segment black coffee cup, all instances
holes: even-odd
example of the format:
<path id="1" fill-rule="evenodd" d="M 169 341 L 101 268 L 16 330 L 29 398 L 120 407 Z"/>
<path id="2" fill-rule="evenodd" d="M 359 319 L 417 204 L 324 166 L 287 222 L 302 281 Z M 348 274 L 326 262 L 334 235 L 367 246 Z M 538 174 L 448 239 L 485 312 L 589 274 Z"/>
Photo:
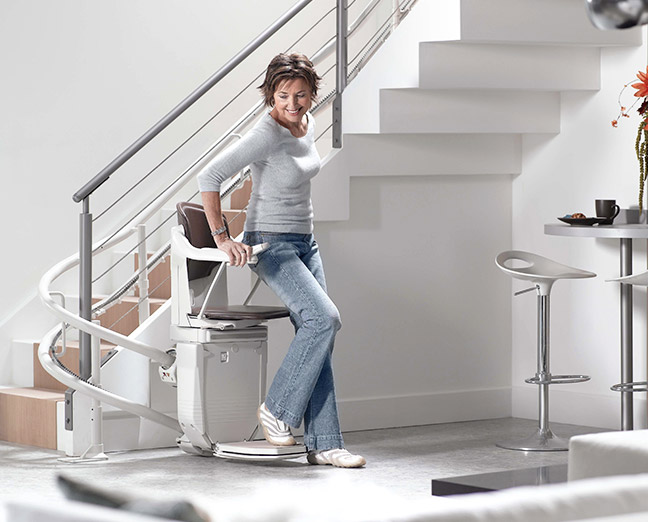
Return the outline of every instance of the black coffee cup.
<path id="1" fill-rule="evenodd" d="M 616 204 L 616 200 L 606 199 L 596 199 L 595 202 L 596 213 L 597 217 L 603 218 L 607 218 L 611 223 L 620 211 L 620 207 Z"/>

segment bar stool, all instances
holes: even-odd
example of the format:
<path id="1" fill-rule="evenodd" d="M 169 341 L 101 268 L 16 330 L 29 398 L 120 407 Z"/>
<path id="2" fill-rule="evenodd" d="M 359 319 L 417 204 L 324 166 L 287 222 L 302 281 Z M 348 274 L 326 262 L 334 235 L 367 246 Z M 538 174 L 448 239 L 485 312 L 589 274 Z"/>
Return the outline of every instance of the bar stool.
<path id="1" fill-rule="evenodd" d="M 594 273 L 570 267 L 532 253 L 521 251 L 504 251 L 497 256 L 496 263 L 499 268 L 514 278 L 531 282 L 534 287 L 514 293 L 519 295 L 533 290 L 537 290 L 537 370 L 535 376 L 525 380 L 525 383 L 539 385 L 539 428 L 534 434 L 523 439 L 495 444 L 500 448 L 524 451 L 568 451 L 568 441 L 554 435 L 549 426 L 549 385 L 556 384 L 578 383 L 588 381 L 591 377 L 584 375 L 551 375 L 549 359 L 550 337 L 550 292 L 555 281 L 561 279 L 578 279 L 596 277 Z M 512 261 L 521 261 L 526 265 L 518 268 L 510 266 Z"/>
<path id="2" fill-rule="evenodd" d="M 633 382 L 623 382 L 611 386 L 611 390 L 626 393 L 644 392 L 648 391 L 648 381 L 637 381 Z M 648 271 L 640 273 L 608 280 L 605 282 L 619 282 L 625 284 L 637 286 L 643 286 L 648 287 Z M 632 365 L 630 365 L 629 372 L 632 375 Z"/>

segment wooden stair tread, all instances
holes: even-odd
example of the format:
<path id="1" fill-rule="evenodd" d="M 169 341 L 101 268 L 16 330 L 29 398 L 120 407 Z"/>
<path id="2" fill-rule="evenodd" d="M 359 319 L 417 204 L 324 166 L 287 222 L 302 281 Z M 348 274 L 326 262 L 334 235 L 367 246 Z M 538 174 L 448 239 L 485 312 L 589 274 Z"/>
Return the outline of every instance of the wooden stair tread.
<path id="1" fill-rule="evenodd" d="M 63 392 L 40 388 L 2 388 L 0 392 L 0 440 L 51 449 L 57 449 L 57 404 L 65 400 Z"/>
<path id="2" fill-rule="evenodd" d="M 77 340 L 66 340 L 66 348 L 79 349 L 80 342 Z M 102 340 L 100 344 L 101 350 L 108 350 L 115 346 L 115 344 L 104 340 Z M 59 339 L 56 346 L 61 347 L 62 345 L 62 340 Z M 35 347 L 39 345 L 39 343 L 35 343 Z"/>
<path id="3" fill-rule="evenodd" d="M 38 389 L 44 389 L 53 391 L 64 392 L 68 386 L 58 381 L 47 372 L 45 370 L 38 359 L 38 343 L 34 343 L 33 350 L 33 372 L 34 386 Z M 79 341 L 67 341 L 66 345 L 68 349 L 64 355 L 59 357 L 59 360 L 73 372 L 78 372 L 79 364 Z M 101 342 L 100 349 L 102 357 L 115 348 L 115 345 L 103 342 Z"/>
<path id="4" fill-rule="evenodd" d="M 35 399 L 60 401 L 65 399 L 65 395 L 64 392 L 42 388 L 0 388 L 0 394 L 32 398 Z"/>
<path id="5" fill-rule="evenodd" d="M 123 303 L 130 303 L 134 304 L 138 302 L 140 298 L 137 296 L 124 296 L 119 300 Z M 157 304 L 161 305 L 165 303 L 169 298 L 149 297 L 149 302 L 152 304 Z M 98 302 L 109 296 L 96 295 L 93 299 L 94 303 Z"/>

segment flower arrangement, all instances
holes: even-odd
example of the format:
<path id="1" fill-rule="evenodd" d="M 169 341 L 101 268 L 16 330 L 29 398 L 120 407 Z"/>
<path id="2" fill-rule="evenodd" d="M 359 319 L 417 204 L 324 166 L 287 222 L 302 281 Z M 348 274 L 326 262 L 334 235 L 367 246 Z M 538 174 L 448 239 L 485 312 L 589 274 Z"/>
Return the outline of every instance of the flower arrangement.
<path id="1" fill-rule="evenodd" d="M 643 72 L 639 71 L 637 75 L 639 82 L 635 83 L 628 82 L 623 87 L 618 96 L 618 103 L 620 110 L 616 119 L 611 122 L 613 127 L 617 127 L 620 119 L 623 117 L 630 118 L 628 112 L 641 102 L 637 111 L 641 117 L 641 121 L 638 127 L 635 143 L 635 151 L 639 164 L 639 205 L 640 213 L 643 209 L 643 199 L 645 182 L 648 176 L 648 68 Z M 622 97 L 629 86 L 633 87 L 637 91 L 633 94 L 636 99 L 628 109 L 623 104 Z"/>

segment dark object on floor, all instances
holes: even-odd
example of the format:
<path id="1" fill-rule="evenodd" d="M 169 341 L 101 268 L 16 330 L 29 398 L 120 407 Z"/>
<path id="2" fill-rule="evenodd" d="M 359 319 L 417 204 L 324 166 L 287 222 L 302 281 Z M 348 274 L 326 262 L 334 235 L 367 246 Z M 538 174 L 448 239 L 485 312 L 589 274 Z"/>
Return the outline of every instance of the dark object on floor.
<path id="1" fill-rule="evenodd" d="M 539 467 L 462 476 L 431 480 L 432 496 L 442 496 L 492 491 L 521 486 L 537 485 L 567 482 L 567 464 L 544 466 Z"/>
<path id="2" fill-rule="evenodd" d="M 57 484 L 67 499 L 131 512 L 160 518 L 185 522 L 207 522 L 207 518 L 200 515 L 194 506 L 186 501 L 160 501 L 143 498 L 135 498 L 108 490 L 87 485 L 62 475 L 57 475 Z"/>

